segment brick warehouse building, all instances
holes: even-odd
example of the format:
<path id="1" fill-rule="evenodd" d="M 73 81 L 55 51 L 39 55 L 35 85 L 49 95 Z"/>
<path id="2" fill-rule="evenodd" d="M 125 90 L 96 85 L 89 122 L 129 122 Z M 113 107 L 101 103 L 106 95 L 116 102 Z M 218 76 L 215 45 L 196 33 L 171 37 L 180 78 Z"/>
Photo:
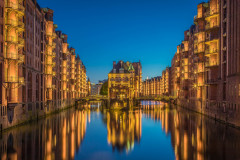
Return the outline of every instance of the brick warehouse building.
<path id="1" fill-rule="evenodd" d="M 184 32 L 184 39 L 180 45 L 179 45 L 172 61 L 171 76 L 171 96 L 175 97 L 179 104 L 189 108 L 216 118 L 226 121 L 235 125 L 240 125 L 238 115 L 240 108 L 240 81 L 239 72 L 240 68 L 239 64 L 240 36 L 240 0 L 211 0 L 207 3 L 202 3 L 197 6 L 198 14 L 194 18 L 194 25 L 190 27 L 190 29 Z"/>
<path id="2" fill-rule="evenodd" d="M 188 30 L 184 32 L 184 40 L 177 46 L 177 50 L 172 60 L 169 75 L 169 95 L 177 100 L 178 104 L 193 110 L 230 123 L 239 126 L 240 124 L 238 113 L 240 110 L 240 58 L 240 39 L 240 0 L 211 0 L 207 2 L 200 3 L 197 7 L 197 14 L 194 18 L 194 24 Z M 156 96 L 163 95 L 163 91 L 160 87 L 160 91 L 158 91 L 159 86 L 162 86 L 164 82 L 160 80 L 163 77 L 156 77 L 143 82 L 143 96 L 155 95 Z"/>
<path id="3" fill-rule="evenodd" d="M 0 79 L 0 95 L 1 115 L 0 120 L 1 128 L 9 127 L 23 122 L 31 118 L 40 116 L 68 106 L 73 104 L 75 99 L 85 97 L 89 92 L 89 88 L 87 82 L 86 69 L 79 56 L 76 57 L 75 49 L 69 47 L 67 40 L 67 36 L 60 31 L 56 31 L 57 26 L 53 21 L 53 10 L 46 8 L 41 8 L 35 0 L 0 0 L 0 27 L 1 31 L 0 36 L 0 68 L 1 72 Z"/>

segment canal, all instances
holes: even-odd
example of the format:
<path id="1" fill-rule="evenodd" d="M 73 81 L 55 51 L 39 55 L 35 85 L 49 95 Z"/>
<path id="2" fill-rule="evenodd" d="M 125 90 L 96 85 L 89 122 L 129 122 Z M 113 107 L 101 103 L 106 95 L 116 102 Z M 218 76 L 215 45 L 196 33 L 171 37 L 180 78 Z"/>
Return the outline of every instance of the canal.
<path id="1" fill-rule="evenodd" d="M 3 160 L 31 159 L 36 160 L 44 159 L 48 160 L 57 159 L 102 159 L 106 160 L 111 159 L 210 159 L 227 159 L 225 160 L 240 159 L 240 130 L 230 127 L 198 114 L 160 102 L 148 101 L 142 101 L 140 106 L 130 110 L 108 110 L 101 106 L 101 103 L 95 103 L 83 104 L 76 107 L 48 117 L 39 121 L 15 128 L 3 133 L 0 138 L 0 158 Z"/>

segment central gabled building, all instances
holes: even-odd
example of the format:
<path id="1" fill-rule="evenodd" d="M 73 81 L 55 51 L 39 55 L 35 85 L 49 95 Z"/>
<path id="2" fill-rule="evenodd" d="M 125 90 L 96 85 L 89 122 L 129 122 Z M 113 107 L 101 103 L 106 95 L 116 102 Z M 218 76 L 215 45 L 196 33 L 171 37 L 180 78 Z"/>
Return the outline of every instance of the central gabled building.
<path id="1" fill-rule="evenodd" d="M 116 65 L 116 63 L 114 60 L 113 64 L 113 68 L 109 74 L 108 75 L 108 94 L 110 101 L 111 99 L 128 100 L 133 99 L 139 97 L 141 93 L 142 81 L 142 67 L 140 62 L 133 62 L 135 63 L 119 61 Z"/>

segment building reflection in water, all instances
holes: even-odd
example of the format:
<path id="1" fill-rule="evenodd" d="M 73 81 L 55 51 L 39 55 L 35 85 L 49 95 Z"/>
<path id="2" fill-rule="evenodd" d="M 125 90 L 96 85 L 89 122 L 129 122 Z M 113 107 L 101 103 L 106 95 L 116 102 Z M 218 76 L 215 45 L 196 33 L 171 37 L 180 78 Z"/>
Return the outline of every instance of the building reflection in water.
<path id="1" fill-rule="evenodd" d="M 145 102 L 141 105 L 143 117 L 152 119 L 161 123 L 162 129 L 166 134 L 171 136 L 171 141 L 173 149 L 175 153 L 175 159 L 194 159 L 198 160 L 207 159 L 239 159 L 240 155 L 239 151 L 240 147 L 240 130 L 230 127 L 228 127 L 213 120 L 192 112 L 179 108 L 174 107 L 167 104 L 160 103 L 154 102 Z"/>
<path id="2" fill-rule="evenodd" d="M 127 153 L 133 150 L 135 142 L 140 143 L 142 128 L 142 117 L 141 112 L 140 110 L 128 111 L 122 111 L 118 110 L 112 111 L 114 110 L 106 111 L 108 110 L 103 110 L 103 119 L 104 121 L 107 126 L 107 133 L 108 131 L 107 138 L 108 144 L 112 145 L 113 151 L 117 150 L 117 151 L 121 152 L 125 149 Z"/>
<path id="3" fill-rule="evenodd" d="M 84 138 L 86 132 L 86 128 L 88 113 L 88 111 L 79 111 L 70 110 L 51 117 L 33 124 L 23 126 L 12 130 L 1 136 L 0 143 L 0 156 L 1 160 L 31 159 L 38 160 L 44 159 L 48 160 L 57 159 L 63 159 L 67 160 L 70 159 L 74 159 L 75 154 L 79 149 Z"/>
<path id="4" fill-rule="evenodd" d="M 71 109 L 37 122 L 13 129 L 1 135 L 0 140 L 0 159 L 5 160 L 30 159 L 39 160 L 44 159 L 48 160 L 57 159 L 70 160 L 76 158 L 76 153 L 81 153 L 80 148 L 86 133 L 87 122 L 91 122 L 91 125 L 95 125 L 97 120 L 104 120 L 103 128 L 107 127 L 107 141 L 113 151 L 121 152 L 126 151 L 127 154 L 131 154 L 135 144 L 140 143 L 142 135 L 142 126 L 145 130 L 147 123 L 156 123 L 155 127 L 161 127 L 165 135 L 156 134 L 160 136 L 171 137 L 172 148 L 169 152 L 174 151 L 176 159 L 194 159 L 198 160 L 207 159 L 239 159 L 240 155 L 239 151 L 240 147 L 240 130 L 231 128 L 200 115 L 183 109 L 158 102 L 149 101 L 141 103 L 140 109 L 132 110 L 111 110 L 103 109 L 100 104 L 94 104 L 90 103 L 79 106 L 79 110 Z M 163 144 L 154 140 L 159 138 L 150 135 L 157 135 L 149 132 L 144 132 L 144 134 L 151 134 L 144 137 L 152 137 L 149 139 L 145 138 L 143 141 L 153 141 L 151 149 L 157 149 Z M 102 151 L 103 146 L 107 145 L 106 141 L 94 150 L 86 148 L 89 152 L 89 155 Z M 141 155 L 150 147 L 142 145 L 138 154 Z M 90 114 L 101 115 L 103 116 L 93 116 L 93 120 L 90 119 Z M 150 156 L 157 157 L 162 155 L 152 155 Z M 87 137 L 91 139 L 97 137 Z M 85 143 L 88 143 L 87 138 Z M 90 147 L 88 145 L 83 147 Z"/>

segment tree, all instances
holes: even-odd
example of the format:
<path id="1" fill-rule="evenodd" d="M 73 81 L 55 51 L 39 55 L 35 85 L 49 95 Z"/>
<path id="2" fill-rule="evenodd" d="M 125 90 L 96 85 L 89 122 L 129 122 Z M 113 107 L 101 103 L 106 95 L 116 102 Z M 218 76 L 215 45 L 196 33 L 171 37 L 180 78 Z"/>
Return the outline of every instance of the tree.
<path id="1" fill-rule="evenodd" d="M 108 81 L 106 81 L 102 86 L 100 90 L 100 95 L 108 95 Z"/>

